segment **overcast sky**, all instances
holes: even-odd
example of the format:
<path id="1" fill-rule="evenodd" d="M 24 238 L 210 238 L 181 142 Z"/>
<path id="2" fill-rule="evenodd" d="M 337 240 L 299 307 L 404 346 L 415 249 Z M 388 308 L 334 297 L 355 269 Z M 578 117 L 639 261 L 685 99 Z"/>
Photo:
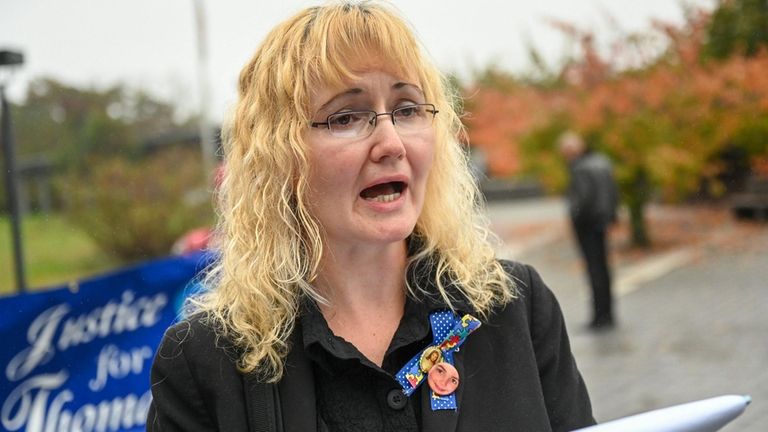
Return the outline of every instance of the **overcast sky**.
<path id="1" fill-rule="evenodd" d="M 30 78 L 47 75 L 71 84 L 102 87 L 118 82 L 146 88 L 164 98 L 186 107 L 197 107 L 199 96 L 193 0 L 0 0 L 0 49 L 21 50 L 25 56 L 25 65 L 15 72 L 8 86 L 8 93 L 11 100 L 20 101 Z M 648 30 L 652 18 L 682 23 L 684 7 L 676 0 L 393 0 L 394 4 L 412 24 L 433 58 L 444 71 L 468 77 L 472 71 L 491 63 L 519 72 L 529 67 L 525 44 L 534 45 L 552 62 L 569 49 L 566 38 L 547 23 L 548 18 L 565 20 L 583 27 L 595 29 L 599 39 L 607 40 L 615 33 L 606 17 L 612 17 L 623 31 Z M 240 69 L 270 28 L 302 7 L 319 3 L 306 0 L 205 0 L 209 65 L 207 69 L 211 94 L 211 116 L 218 120 L 235 99 L 235 82 Z M 683 0 L 685 4 L 711 8 L 716 0 Z"/>

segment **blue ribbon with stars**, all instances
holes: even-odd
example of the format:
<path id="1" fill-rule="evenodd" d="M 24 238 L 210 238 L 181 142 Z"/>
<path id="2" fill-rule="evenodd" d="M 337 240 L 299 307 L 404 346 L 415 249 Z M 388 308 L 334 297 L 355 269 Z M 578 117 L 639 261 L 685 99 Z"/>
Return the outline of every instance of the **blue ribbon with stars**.
<path id="1" fill-rule="evenodd" d="M 427 374 L 421 370 L 420 363 L 423 355 L 427 350 L 436 348 L 440 349 L 442 356 L 442 361 L 454 365 L 453 353 L 457 351 L 468 335 L 480 326 L 480 321 L 468 314 L 460 318 L 450 310 L 439 310 L 431 313 L 429 317 L 433 335 L 433 343 L 420 352 L 410 360 L 406 364 L 395 376 L 396 380 L 400 383 L 406 396 L 412 395 L 415 391 L 426 379 Z M 457 408 L 455 393 L 443 396 L 437 395 L 430 389 L 430 396 L 432 410 L 445 410 Z"/>

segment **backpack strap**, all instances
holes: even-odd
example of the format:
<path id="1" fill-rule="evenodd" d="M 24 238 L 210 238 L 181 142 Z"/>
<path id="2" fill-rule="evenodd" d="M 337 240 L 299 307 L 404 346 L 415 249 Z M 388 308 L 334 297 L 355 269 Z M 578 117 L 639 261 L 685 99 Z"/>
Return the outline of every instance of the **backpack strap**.
<path id="1" fill-rule="evenodd" d="M 281 412 L 281 432 L 317 432 L 319 428 L 318 422 L 320 421 L 317 415 L 313 364 L 304 349 L 302 335 L 301 322 L 297 322 L 290 340 L 290 349 L 285 361 L 285 370 L 283 376 L 277 385 L 278 407 L 277 412 Z"/>
<path id="2" fill-rule="evenodd" d="M 282 415 L 280 414 L 279 399 L 277 393 L 277 385 L 261 381 L 256 374 L 249 374 L 245 376 L 245 397 L 249 429 L 252 432 L 282 432 Z"/>
<path id="3" fill-rule="evenodd" d="M 285 369 L 282 377 L 277 384 L 266 383 L 259 379 L 257 374 L 249 374 L 245 376 L 245 395 L 248 414 L 249 432 L 312 432 L 318 430 L 313 366 L 305 351 L 301 337 L 301 325 L 299 321 L 295 326 L 289 341 L 290 350 L 285 360 Z"/>

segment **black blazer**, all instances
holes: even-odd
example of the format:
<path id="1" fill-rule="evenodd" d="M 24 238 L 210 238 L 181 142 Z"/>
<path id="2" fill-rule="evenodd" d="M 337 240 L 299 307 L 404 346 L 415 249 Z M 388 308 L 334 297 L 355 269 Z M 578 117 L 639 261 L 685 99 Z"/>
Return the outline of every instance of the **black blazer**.
<path id="1" fill-rule="evenodd" d="M 428 392 L 422 392 L 422 430 L 426 432 L 463 431 L 569 431 L 595 423 L 586 388 L 572 356 L 560 308 L 553 295 L 533 269 L 516 263 L 504 262 L 504 266 L 518 285 L 519 297 L 495 313 L 466 341 L 454 358 L 462 381 L 457 391 L 458 411 L 432 411 L 429 407 Z M 208 328 L 196 320 L 186 320 L 172 327 L 166 333 L 156 355 L 151 374 L 153 399 L 147 421 L 147 431 L 254 431 L 263 429 L 255 420 L 264 409 L 264 396 L 255 376 L 239 373 L 235 367 L 236 354 Z M 274 418 L 278 419 L 278 431 L 301 432 L 318 431 L 312 366 L 304 351 L 298 328 L 293 335 L 292 348 L 286 360 L 285 374 L 278 384 L 266 387 L 272 390 L 274 398 Z"/>

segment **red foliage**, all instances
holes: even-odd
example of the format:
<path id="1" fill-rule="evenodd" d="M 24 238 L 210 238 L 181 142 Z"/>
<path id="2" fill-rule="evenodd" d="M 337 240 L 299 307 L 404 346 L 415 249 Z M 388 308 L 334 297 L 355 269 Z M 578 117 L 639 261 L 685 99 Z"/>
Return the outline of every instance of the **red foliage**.
<path id="1" fill-rule="evenodd" d="M 617 159 L 619 180 L 627 180 L 640 167 L 650 173 L 652 182 L 669 196 L 684 194 L 696 188 L 701 177 L 714 177 L 720 168 L 713 162 L 714 157 L 749 120 L 768 118 L 768 53 L 764 52 L 750 58 L 735 56 L 721 62 L 703 62 L 700 57 L 710 14 L 701 11 L 690 14 L 683 27 L 657 22 L 653 26 L 668 40 L 668 49 L 660 56 L 645 59 L 641 68 L 622 70 L 616 62 L 629 56 L 616 55 L 617 48 L 637 53 L 650 52 L 637 44 L 638 38 L 629 38 L 615 43 L 611 55 L 601 56 L 595 48 L 591 33 L 564 23 L 553 23 L 561 30 L 579 42 L 582 53 L 581 59 L 570 63 L 562 71 L 557 90 L 522 84 L 503 86 L 476 85 L 467 89 L 469 115 L 466 120 L 471 143 L 487 152 L 491 176 L 509 176 L 518 174 L 522 168 L 519 149 L 520 142 L 527 134 L 560 118 L 568 119 L 573 129 L 598 135 L 604 148 Z M 543 143 L 539 148 L 544 152 L 552 152 L 553 143 Z"/>

